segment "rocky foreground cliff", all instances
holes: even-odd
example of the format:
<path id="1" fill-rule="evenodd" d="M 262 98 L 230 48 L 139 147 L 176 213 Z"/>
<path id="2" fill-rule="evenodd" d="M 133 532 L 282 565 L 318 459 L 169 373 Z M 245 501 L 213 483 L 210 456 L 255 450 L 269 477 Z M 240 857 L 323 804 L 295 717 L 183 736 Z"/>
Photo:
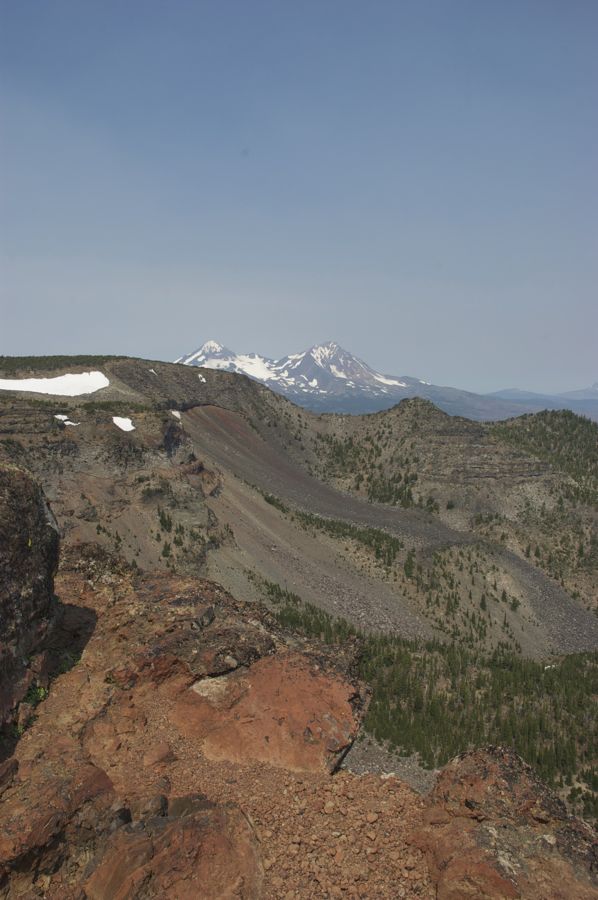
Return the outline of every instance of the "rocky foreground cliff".
<path id="1" fill-rule="evenodd" d="M 40 488 L 30 476 L 15 466 L 0 465 L 0 727 L 13 722 L 17 707 L 31 689 L 35 677 L 43 691 L 49 682 L 48 659 L 49 636 L 57 621 L 58 609 L 54 600 L 53 578 L 58 562 L 58 528 Z"/>
<path id="2" fill-rule="evenodd" d="M 518 756 L 505 748 L 489 748 L 462 755 L 443 769 L 430 796 L 420 797 L 397 778 L 339 772 L 338 765 L 358 732 L 368 701 L 368 688 L 354 677 L 359 641 L 332 648 L 286 633 L 263 607 L 238 601 L 213 582 L 162 572 L 142 574 L 97 544 L 75 544 L 65 549 L 54 585 L 56 537 L 40 491 L 14 467 L 3 469 L 0 621 L 3 661 L 5 724 L 0 780 L 0 896 L 59 898 L 311 898 L 315 897 L 586 898 L 597 897 L 595 837 L 587 824 L 570 816 Z M 46 671 L 37 660 L 51 658 Z"/>

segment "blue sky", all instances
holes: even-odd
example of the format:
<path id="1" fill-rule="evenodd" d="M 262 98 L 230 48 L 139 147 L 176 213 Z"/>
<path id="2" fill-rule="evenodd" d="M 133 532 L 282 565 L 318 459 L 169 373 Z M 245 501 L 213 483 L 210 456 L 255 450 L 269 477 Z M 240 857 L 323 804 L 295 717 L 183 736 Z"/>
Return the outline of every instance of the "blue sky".
<path id="1" fill-rule="evenodd" d="M 333 338 L 381 370 L 480 391 L 515 385 L 538 390 L 566 390 L 598 381 L 598 190 L 598 3 L 457 0 L 272 2 L 111 0 L 0 0 L 0 354 L 110 352 L 173 359 L 212 336 L 233 348 L 278 356 Z"/>

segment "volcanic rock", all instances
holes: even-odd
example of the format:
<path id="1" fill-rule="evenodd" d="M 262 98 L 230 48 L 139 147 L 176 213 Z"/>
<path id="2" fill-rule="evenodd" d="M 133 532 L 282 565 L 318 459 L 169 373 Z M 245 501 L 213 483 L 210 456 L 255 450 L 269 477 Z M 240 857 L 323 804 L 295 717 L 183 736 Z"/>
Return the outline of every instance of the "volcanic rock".
<path id="1" fill-rule="evenodd" d="M 424 826 L 412 835 L 412 843 L 425 852 L 436 881 L 439 900 L 461 900 L 465 898 L 524 898 L 528 900 L 587 900 L 598 897 L 597 867 L 598 849 L 592 829 L 582 821 L 567 815 L 563 804 L 535 775 L 532 769 L 510 748 L 492 747 L 459 755 L 443 769 L 429 798 L 423 818 Z"/>
<path id="2" fill-rule="evenodd" d="M 217 678 L 206 678 L 197 682 L 181 696 L 171 715 L 171 720 L 184 734 L 197 738 L 205 755 L 212 759 L 226 759 L 238 762 L 249 760 L 263 761 L 295 771 L 334 770 L 356 736 L 359 720 L 352 702 L 356 696 L 355 686 L 337 675 L 324 673 L 308 659 L 298 654 L 279 655 L 259 660 L 247 669 Z"/>
<path id="3" fill-rule="evenodd" d="M 39 682 L 47 682 L 44 655 L 50 630 L 56 615 L 56 607 L 53 597 L 53 577 L 57 566 L 59 540 L 56 524 L 40 488 L 27 473 L 13 466 L 1 464 L 0 470 L 0 726 L 15 719 L 16 706 L 24 697 L 34 678 L 34 669 L 39 676 Z"/>
<path id="4" fill-rule="evenodd" d="M 215 900 L 226 897 L 236 897 L 250 900 L 259 897 L 262 877 L 257 841 L 251 825 L 238 808 L 232 804 L 220 807 L 199 796 L 179 799 L 170 803 L 169 813 L 124 826 L 111 837 L 93 873 L 85 884 L 85 896 L 93 900 L 132 900 L 136 898 L 161 897 L 179 900 Z"/>

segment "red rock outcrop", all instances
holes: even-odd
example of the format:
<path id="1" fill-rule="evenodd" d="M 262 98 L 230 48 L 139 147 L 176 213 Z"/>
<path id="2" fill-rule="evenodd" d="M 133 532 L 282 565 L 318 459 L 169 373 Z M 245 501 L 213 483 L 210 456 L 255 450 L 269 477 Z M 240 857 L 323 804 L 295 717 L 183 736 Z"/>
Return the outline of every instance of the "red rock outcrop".
<path id="1" fill-rule="evenodd" d="M 412 843 L 426 853 L 436 882 L 439 900 L 523 898 L 527 900 L 587 900 L 598 897 L 596 877 L 598 855 L 594 832 L 584 822 L 567 815 L 563 804 L 535 775 L 532 770 L 513 750 L 506 748 L 488 748 L 464 754 L 456 758 L 443 769 L 429 798 L 423 818 L 423 826 L 413 834 Z"/>
<path id="2" fill-rule="evenodd" d="M 359 722 L 352 702 L 360 696 L 348 680 L 322 671 L 320 667 L 308 658 L 297 653 L 260 659 L 248 669 L 199 681 L 181 695 L 171 714 L 171 721 L 187 736 L 198 740 L 203 753 L 210 759 L 225 759 L 240 763 L 251 761 L 267 762 L 294 771 L 334 770 L 343 754 L 355 739 Z"/>
<path id="3" fill-rule="evenodd" d="M 261 894 L 262 871 L 255 832 L 239 808 L 232 804 L 219 806 L 199 796 L 176 798 L 159 814 L 142 821 L 122 826 L 109 839 L 100 860 L 84 886 L 85 896 L 93 900 L 135 900 L 150 897 L 172 898 L 176 900 L 219 900 L 223 898 L 243 898 L 256 900 Z"/>
<path id="4" fill-rule="evenodd" d="M 306 770 L 318 769 L 325 777 L 358 729 L 366 695 L 341 666 L 335 669 L 325 648 L 303 642 L 303 655 L 283 634 L 267 611 L 236 601 L 212 582 L 161 575 L 142 577 L 102 550 L 86 546 L 69 549 L 56 587 L 60 600 L 73 599 L 80 617 L 92 616 L 96 625 L 79 662 L 52 684 L 48 699 L 38 706 L 36 719 L 0 770 L 2 831 L 0 841 L 0 897 L 35 896 L 65 899 L 85 896 L 101 900 L 123 897 L 262 897 L 261 848 L 254 829 L 235 795 L 188 799 L 214 782 L 216 775 L 204 769 L 209 760 L 231 760 L 231 741 L 242 741 L 236 764 L 242 769 L 254 760 Z M 228 722 L 212 709 L 213 727 L 206 748 L 188 730 L 199 726 L 193 703 L 223 681 L 236 687 L 237 709 Z M 190 710 L 189 722 L 184 721 L 183 709 Z"/>

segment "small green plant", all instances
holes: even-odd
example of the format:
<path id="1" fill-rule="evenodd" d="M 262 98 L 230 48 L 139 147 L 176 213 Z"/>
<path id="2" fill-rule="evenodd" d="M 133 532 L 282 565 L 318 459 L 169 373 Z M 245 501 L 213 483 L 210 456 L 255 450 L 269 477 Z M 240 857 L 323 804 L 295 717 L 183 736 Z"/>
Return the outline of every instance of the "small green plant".
<path id="1" fill-rule="evenodd" d="M 34 708 L 47 698 L 48 694 L 48 689 L 38 684 L 31 684 L 24 698 L 24 702 L 28 703 Z"/>

